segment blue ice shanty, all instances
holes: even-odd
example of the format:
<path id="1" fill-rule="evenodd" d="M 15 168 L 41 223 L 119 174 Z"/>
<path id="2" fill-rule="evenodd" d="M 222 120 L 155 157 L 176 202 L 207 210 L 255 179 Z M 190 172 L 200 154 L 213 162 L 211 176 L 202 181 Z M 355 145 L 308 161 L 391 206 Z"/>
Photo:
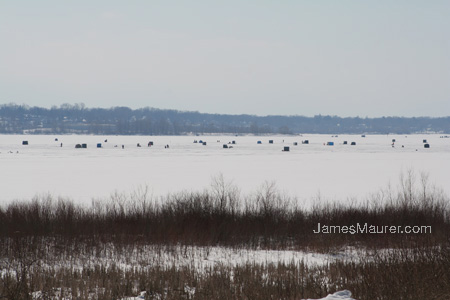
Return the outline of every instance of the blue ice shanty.
<path id="1" fill-rule="evenodd" d="M 327 145 L 330 146 L 334 146 L 334 142 L 327 142 Z"/>
<path id="2" fill-rule="evenodd" d="M 102 148 L 102 144 L 101 143 L 97 143 L 97 148 Z"/>

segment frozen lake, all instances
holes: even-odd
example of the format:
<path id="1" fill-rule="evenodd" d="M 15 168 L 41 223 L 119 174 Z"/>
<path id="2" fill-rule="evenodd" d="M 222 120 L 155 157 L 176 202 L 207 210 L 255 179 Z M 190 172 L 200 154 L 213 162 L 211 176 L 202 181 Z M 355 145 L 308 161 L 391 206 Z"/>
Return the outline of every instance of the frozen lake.
<path id="1" fill-rule="evenodd" d="M 232 180 L 244 194 L 253 192 L 265 181 L 276 181 L 278 189 L 301 199 L 309 200 L 320 194 L 323 199 L 342 200 L 353 197 L 363 198 L 390 184 L 396 185 L 401 172 L 411 168 L 418 172 L 428 172 L 431 181 L 450 195 L 450 138 L 443 138 L 439 135 L 365 135 L 342 135 L 335 137 L 327 135 L 279 136 L 132 136 L 30 135 L 0 135 L 0 204 L 16 199 L 29 199 L 38 194 L 50 193 L 55 196 L 69 197 L 78 202 L 89 203 L 92 198 L 105 198 L 115 191 L 131 192 L 141 186 L 147 185 L 155 196 L 186 190 L 201 190 L 209 187 L 212 177 L 222 173 L 226 180 Z M 223 145 L 233 141 L 237 143 L 230 149 L 223 149 Z M 87 143 L 87 149 L 75 149 L 75 144 Z M 193 143 L 194 139 L 206 141 L 207 145 Z M 431 147 L 425 150 L 423 143 L 425 138 Z M 289 152 L 281 151 L 285 145 L 291 147 Z M 334 146 L 323 145 L 329 141 L 334 142 Z M 301 144 L 302 140 L 309 140 L 309 145 Z M 153 141 L 153 147 L 147 147 L 148 141 Z M 30 145 L 22 145 L 22 141 L 28 141 Z M 102 143 L 102 148 L 97 148 L 97 143 Z M 397 140 L 392 148 L 392 139 Z M 342 145 L 345 140 L 349 145 Z M 350 142 L 357 142 L 351 147 Z M 171 146 L 166 150 L 165 145 Z"/>

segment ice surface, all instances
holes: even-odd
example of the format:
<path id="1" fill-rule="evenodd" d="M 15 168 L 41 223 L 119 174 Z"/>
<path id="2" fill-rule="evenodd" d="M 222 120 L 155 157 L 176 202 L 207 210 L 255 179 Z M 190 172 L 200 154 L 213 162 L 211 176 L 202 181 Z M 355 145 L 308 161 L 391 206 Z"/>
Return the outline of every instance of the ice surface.
<path id="1" fill-rule="evenodd" d="M 401 172 L 411 168 L 429 173 L 431 181 L 450 194 L 450 187 L 446 182 L 450 176 L 450 139 L 441 138 L 437 135 L 368 135 L 364 138 L 359 135 L 342 135 L 335 137 L 327 135 L 278 136 L 146 136 L 15 135 L 0 135 L 0 204 L 16 199 L 30 199 L 37 194 L 50 193 L 54 196 L 70 197 L 78 202 L 90 203 L 93 198 L 105 198 L 115 191 L 130 192 L 142 186 L 148 186 L 155 196 L 159 196 L 183 190 L 201 190 L 208 187 L 212 177 L 222 173 L 227 180 L 232 180 L 245 193 L 252 193 L 265 181 L 275 180 L 279 189 L 306 201 L 318 196 L 330 200 L 343 200 L 353 197 L 364 197 L 386 186 L 389 182 L 396 183 Z M 77 143 L 88 143 L 88 149 L 74 149 Z M 224 149 L 223 145 L 233 141 L 237 141 L 231 149 Z M 431 149 L 423 149 L 423 138 L 431 145 Z M 208 141 L 206 146 L 192 142 L 195 140 Z M 283 146 L 290 146 L 290 152 L 282 152 Z M 300 142 L 307 139 L 311 142 L 308 146 Z M 148 141 L 153 141 L 155 146 L 147 147 Z M 323 145 L 332 140 L 335 146 Z M 396 139 L 395 147 L 391 147 L 392 139 Z M 29 142 L 28 146 L 21 145 L 24 140 Z M 269 144 L 268 139 L 273 139 L 275 144 Z M 96 148 L 97 143 L 102 143 L 102 148 Z M 349 145 L 354 140 L 357 146 Z M 343 145 L 343 141 L 348 141 L 348 145 Z M 260 139 L 263 144 L 256 144 Z M 139 142 L 143 147 L 136 147 Z M 165 145 L 171 146 L 166 150 Z"/>

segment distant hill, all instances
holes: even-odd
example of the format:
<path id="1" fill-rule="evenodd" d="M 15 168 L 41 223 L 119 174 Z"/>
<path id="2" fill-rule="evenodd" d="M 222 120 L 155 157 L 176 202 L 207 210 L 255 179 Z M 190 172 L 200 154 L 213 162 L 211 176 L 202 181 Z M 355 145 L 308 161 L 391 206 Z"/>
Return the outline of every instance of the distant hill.
<path id="1" fill-rule="evenodd" d="M 450 117 L 435 118 L 425 117 L 391 117 L 371 118 L 327 116 L 318 115 L 313 117 L 307 117 L 298 115 L 288 116 L 268 116 L 209 114 L 196 112 L 158 109 L 148 107 L 134 110 L 127 107 L 97 108 L 87 108 L 82 104 L 64 104 L 59 107 L 45 108 L 11 104 L 0 105 L 0 134 L 67 134 L 71 133 L 82 134 L 157 135 L 214 134 L 230 133 L 235 134 L 292 134 L 311 133 L 334 134 L 353 134 L 372 133 L 381 134 L 442 133 L 446 134 L 450 133 Z"/>

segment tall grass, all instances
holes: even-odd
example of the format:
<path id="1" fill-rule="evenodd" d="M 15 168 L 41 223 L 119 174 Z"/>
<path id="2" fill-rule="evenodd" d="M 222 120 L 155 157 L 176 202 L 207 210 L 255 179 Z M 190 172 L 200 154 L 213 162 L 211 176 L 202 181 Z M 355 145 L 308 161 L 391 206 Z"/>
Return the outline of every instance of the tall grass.
<path id="1" fill-rule="evenodd" d="M 195 288 L 195 299 L 298 299 L 324 296 L 328 293 L 345 288 L 353 291 L 356 299 L 450 299 L 450 220 L 448 196 L 431 186 L 426 175 L 416 176 L 414 172 L 408 172 L 401 179 L 399 190 L 385 189 L 365 201 L 345 203 L 317 203 L 310 207 L 304 207 L 294 198 L 288 197 L 279 192 L 274 183 L 266 182 L 254 195 L 242 196 L 239 189 L 221 176 L 214 178 L 211 189 L 199 192 L 182 192 L 155 199 L 145 187 L 129 195 L 115 193 L 107 201 L 93 201 L 90 206 L 84 206 L 65 199 L 55 199 L 50 196 L 36 197 L 30 201 L 15 201 L 0 207 L 0 299 L 30 299 L 33 291 L 39 290 L 41 299 L 52 299 L 52 294 L 70 293 L 78 299 L 114 299 L 144 290 L 158 294 L 164 299 L 194 298 L 191 288 Z M 327 253 L 351 246 L 364 250 L 357 262 L 340 261 L 313 267 L 301 263 L 253 264 L 232 267 L 219 264 L 201 272 L 193 266 L 177 267 L 158 262 L 151 265 L 144 263 L 143 253 L 148 245 L 156 245 L 161 253 L 173 246 L 223 246 L 238 249 L 300 249 Z M 318 223 L 337 226 L 351 226 L 357 223 L 379 226 L 431 226 L 431 233 L 384 234 L 314 234 Z M 105 259 L 110 252 L 129 255 L 133 268 L 122 268 Z"/>
<path id="2" fill-rule="evenodd" d="M 390 247 L 407 243 L 433 243 L 437 241 L 444 241 L 449 237 L 450 227 L 449 200 L 447 196 L 435 189 L 430 189 L 424 181 L 420 181 L 421 185 L 414 185 L 413 173 L 402 180 L 402 187 L 398 192 L 382 191 L 368 200 L 357 203 L 320 203 L 308 208 L 303 207 L 294 199 L 279 193 L 273 183 L 266 183 L 253 195 L 241 197 L 237 189 L 225 182 L 223 178 L 215 179 L 213 189 L 197 192 L 182 192 L 158 199 L 152 198 L 145 188 L 130 195 L 114 193 L 108 201 L 93 201 L 91 205 L 86 207 L 65 199 L 54 199 L 50 196 L 35 198 L 28 202 L 13 202 L 0 208 L 0 236 L 2 243 L 7 243 L 11 238 L 19 236 L 26 238 L 49 237 L 57 238 L 63 241 L 95 241 L 122 243 L 145 243 L 203 245 L 276 249 L 325 248 L 353 244 L 363 245 L 371 247 Z M 358 223 L 376 226 L 431 226 L 431 233 L 413 234 L 314 234 L 318 223 L 336 226 L 351 226 Z"/>

